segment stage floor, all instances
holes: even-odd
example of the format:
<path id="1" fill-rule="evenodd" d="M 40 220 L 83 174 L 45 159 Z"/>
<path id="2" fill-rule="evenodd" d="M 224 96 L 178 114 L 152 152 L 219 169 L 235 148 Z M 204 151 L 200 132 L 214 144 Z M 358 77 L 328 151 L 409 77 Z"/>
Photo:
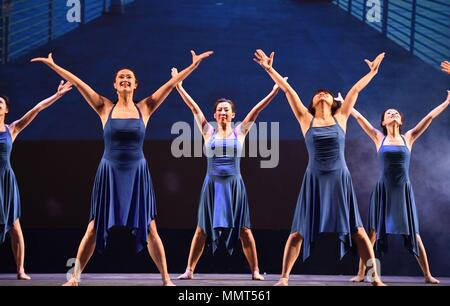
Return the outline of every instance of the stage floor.
<path id="1" fill-rule="evenodd" d="M 175 284 L 179 286 L 272 286 L 278 279 L 279 275 L 265 275 L 266 281 L 251 281 L 250 275 L 236 274 L 196 274 L 195 279 L 186 281 L 175 280 L 178 275 L 171 275 Z M 157 274 L 84 274 L 82 280 L 81 286 L 161 286 L 160 276 Z M 367 283 L 353 283 L 349 282 L 350 276 L 310 275 L 292 275 L 290 281 L 290 286 L 367 286 L 371 285 Z M 65 274 L 30 274 L 32 281 L 17 281 L 14 274 L 0 274 L 0 286 L 60 286 L 65 280 Z M 419 286 L 428 285 L 423 282 L 423 277 L 410 277 L 384 276 L 383 279 L 386 284 L 393 286 Z M 450 286 L 450 278 L 439 278 L 441 285 Z"/>

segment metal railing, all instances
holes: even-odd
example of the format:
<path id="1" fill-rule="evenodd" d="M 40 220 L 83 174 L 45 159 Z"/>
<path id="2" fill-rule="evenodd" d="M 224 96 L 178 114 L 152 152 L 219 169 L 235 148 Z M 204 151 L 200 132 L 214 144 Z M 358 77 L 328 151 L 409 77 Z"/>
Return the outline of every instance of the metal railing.
<path id="1" fill-rule="evenodd" d="M 379 31 L 385 36 L 428 63 L 436 66 L 440 61 L 450 58 L 450 1 L 446 0 L 380 0 L 381 10 L 381 19 L 379 23 L 372 22 L 367 22 L 366 13 L 368 0 L 332 0 L 333 3 L 340 8 L 345 10 L 356 17 L 361 20 L 353 10 L 354 5 L 359 16 L 362 1 L 363 5 L 363 16 L 362 21 Z"/>
<path id="2" fill-rule="evenodd" d="M 70 9 L 66 5 L 67 1 L 63 0 L 0 0 L 0 63 L 3 64 L 57 37 L 75 29 L 79 25 L 75 26 L 62 25 L 63 22 L 61 18 L 66 15 L 61 12 Z M 111 0 L 80 0 L 81 6 L 81 24 L 86 23 L 102 15 L 110 10 Z M 55 29 L 58 29 L 57 33 L 55 33 Z"/>

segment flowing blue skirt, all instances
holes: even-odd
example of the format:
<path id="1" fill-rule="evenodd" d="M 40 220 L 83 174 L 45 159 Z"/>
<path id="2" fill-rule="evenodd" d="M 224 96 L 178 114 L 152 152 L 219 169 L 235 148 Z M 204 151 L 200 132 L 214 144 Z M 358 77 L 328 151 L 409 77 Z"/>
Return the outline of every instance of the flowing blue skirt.
<path id="1" fill-rule="evenodd" d="M 156 216 L 156 210 L 155 197 L 151 178 L 146 159 L 125 163 L 113 163 L 105 159 L 102 159 L 98 168 L 91 197 L 91 204 L 90 221 L 94 220 L 96 232 L 96 249 L 101 252 L 106 248 L 110 229 L 114 227 L 126 227 L 132 229 L 132 233 L 136 238 L 136 252 L 141 251 L 147 244 L 147 239 L 149 231 L 150 223 Z"/>
<path id="2" fill-rule="evenodd" d="M 419 257 L 419 251 L 417 237 L 419 234 L 419 224 L 412 185 L 409 181 L 396 185 L 380 180 L 377 184 L 372 194 L 369 209 L 369 230 L 375 230 L 377 234 L 377 238 L 375 246 L 377 253 L 381 256 L 388 251 L 387 235 L 391 234 L 398 235 L 403 235 L 406 249 L 415 255 Z"/>
<path id="3" fill-rule="evenodd" d="M 363 227 L 357 204 L 356 195 L 354 191 L 350 174 L 347 168 L 328 171 L 313 170 L 307 169 L 303 180 L 294 215 L 291 231 L 292 234 L 297 232 L 304 238 L 303 245 L 303 260 L 306 260 L 310 255 L 312 249 L 320 234 L 325 233 L 337 233 L 340 240 L 340 259 L 351 249 L 355 250 L 352 240 L 351 235 L 355 233 L 359 227 Z"/>
<path id="4" fill-rule="evenodd" d="M 212 246 L 213 255 L 218 248 L 220 244 L 224 244 L 228 254 L 232 254 L 235 246 L 240 238 L 240 231 L 244 228 L 251 228 L 247 195 L 245 186 L 241 175 L 227 176 L 218 176 L 206 175 L 202 188 L 198 212 L 198 226 L 204 231 L 208 238 L 207 242 L 208 246 Z"/>
<path id="5" fill-rule="evenodd" d="M 9 166 L 5 166 L 0 168 L 0 245 L 4 242 L 7 234 L 12 227 L 15 221 L 19 219 L 21 215 L 21 210 L 19 190 L 18 187 L 14 172 Z"/>

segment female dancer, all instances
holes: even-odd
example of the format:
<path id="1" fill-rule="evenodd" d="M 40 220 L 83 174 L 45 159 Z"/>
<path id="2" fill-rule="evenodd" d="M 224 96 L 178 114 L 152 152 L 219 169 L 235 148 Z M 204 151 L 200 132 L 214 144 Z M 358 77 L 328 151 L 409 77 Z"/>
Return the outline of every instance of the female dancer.
<path id="1" fill-rule="evenodd" d="M 434 119 L 446 109 L 450 102 L 450 91 L 448 91 L 447 99 L 440 105 L 434 109 L 413 128 L 402 135 L 401 130 L 404 120 L 403 115 L 395 109 L 387 109 L 382 113 L 381 122 L 382 132 L 372 126 L 369 121 L 354 109 L 352 113 L 362 128 L 372 140 L 375 143 L 382 172 L 377 184 L 371 196 L 369 212 L 369 237 L 377 252 L 383 253 L 387 251 L 387 234 L 403 235 L 405 239 L 405 246 L 416 258 L 423 272 L 426 283 L 438 284 L 440 282 L 432 276 L 429 267 L 426 252 L 419 233 L 419 225 L 413 190 L 409 176 L 409 166 L 412 147 L 415 142 L 426 130 Z M 364 262 L 360 261 L 358 274 L 352 281 L 364 281 L 365 266 Z"/>
<path id="2" fill-rule="evenodd" d="M 4 242 L 8 231 L 10 234 L 12 248 L 16 263 L 17 269 L 17 279 L 22 280 L 28 280 L 32 279 L 25 273 L 24 265 L 25 251 L 24 239 L 19 219 L 21 215 L 20 197 L 15 175 L 11 167 L 10 158 L 13 142 L 21 131 L 29 125 L 40 112 L 53 104 L 73 88 L 70 82 L 61 81 L 56 93 L 50 97 L 42 101 L 25 114 L 22 118 L 8 125 L 5 124 L 5 119 L 10 109 L 9 99 L 6 96 L 0 95 L 0 198 L 0 245 Z"/>
<path id="3" fill-rule="evenodd" d="M 122 69 L 117 72 L 114 83 L 118 99 L 116 103 L 100 95 L 76 76 L 54 63 L 51 53 L 47 58 L 36 58 L 31 61 L 38 62 L 43 62 L 61 76 L 74 84 L 89 104 L 96 112 L 102 121 L 104 132 L 105 150 L 96 174 L 91 201 L 90 221 L 77 253 L 77 260 L 73 275 L 66 285 L 79 285 L 80 275 L 96 248 L 101 252 L 106 246 L 109 230 L 115 226 L 123 226 L 133 229 L 133 233 L 136 237 L 136 251 L 142 250 L 146 245 L 151 256 L 161 274 L 164 285 L 173 285 L 167 270 L 166 259 L 163 245 L 157 231 L 155 220 L 156 214 L 155 198 L 148 166 L 143 151 L 143 146 L 146 126 L 151 116 L 170 93 L 178 82 L 184 79 L 193 72 L 206 57 L 210 56 L 213 52 L 207 52 L 197 55 L 192 51 L 192 64 L 166 83 L 150 96 L 136 103 L 132 100 L 138 85 L 134 72 L 129 69 Z"/>
<path id="4" fill-rule="evenodd" d="M 251 228 L 247 195 L 245 186 L 240 173 L 240 159 L 242 147 L 248 132 L 261 111 L 273 100 L 279 90 L 277 84 L 273 87 L 272 91 L 251 110 L 242 123 L 233 128 L 233 120 L 235 116 L 235 104 L 229 99 L 218 99 L 214 106 L 214 118 L 218 124 L 216 130 L 206 119 L 198 104 L 192 99 L 179 81 L 176 88 L 186 105 L 190 108 L 205 141 L 208 160 L 207 173 L 202 188 L 198 212 L 198 224 L 191 244 L 186 271 L 177 278 L 184 280 L 193 278 L 195 268 L 203 252 L 206 241 L 212 245 L 214 254 L 220 243 L 224 242 L 228 252 L 231 256 L 237 240 L 241 240 L 243 250 L 251 270 L 253 280 L 265 280 L 259 271 L 256 246 Z M 174 68 L 171 76 L 176 77 L 178 71 Z"/>
<path id="5" fill-rule="evenodd" d="M 303 242 L 303 260 L 309 257 L 311 248 L 321 233 L 329 232 L 338 233 L 341 241 L 341 259 L 352 246 L 352 238 L 356 245 L 360 255 L 366 263 L 369 259 L 374 266 L 372 282 L 375 285 L 383 285 L 376 272 L 373 249 L 362 225 L 350 174 L 346 165 L 344 153 L 346 123 L 359 94 L 368 84 L 377 73 L 384 56 L 383 52 L 372 62 L 365 60 L 371 71 L 353 86 L 345 98 L 345 104 L 341 107 L 340 103 L 336 101 L 330 91 L 322 89 L 316 91 L 309 107 L 305 107 L 295 91 L 280 75 L 272 66 L 274 53 L 269 57 L 261 50 L 257 50 L 255 54 L 255 61 L 262 66 L 269 75 L 280 87 L 285 93 L 292 109 L 299 123 L 306 142 L 309 156 L 309 163 L 303 181 L 294 216 L 291 232 L 285 247 L 283 261 L 283 269 L 281 277 L 277 285 L 288 285 L 289 275 L 294 264 L 299 254 Z"/>

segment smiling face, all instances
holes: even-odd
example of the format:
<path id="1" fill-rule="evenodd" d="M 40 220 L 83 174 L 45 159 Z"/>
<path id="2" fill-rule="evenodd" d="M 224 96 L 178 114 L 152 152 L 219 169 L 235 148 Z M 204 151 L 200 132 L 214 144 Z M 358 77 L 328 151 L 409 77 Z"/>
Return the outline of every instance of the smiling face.
<path id="1" fill-rule="evenodd" d="M 232 122 L 235 117 L 235 113 L 233 109 L 233 105 L 229 102 L 220 102 L 216 104 L 216 106 L 214 116 L 214 117 L 218 124 L 220 124 Z"/>
<path id="2" fill-rule="evenodd" d="M 137 89 L 138 83 L 138 82 L 135 75 L 133 71 L 129 69 L 120 69 L 116 74 L 115 82 L 114 83 L 114 87 L 118 93 L 127 93 L 131 92 L 132 93 Z"/>
<path id="3" fill-rule="evenodd" d="M 382 115 L 381 122 L 381 127 L 382 127 L 385 134 L 387 134 L 387 127 L 393 124 L 398 124 L 400 128 L 403 124 L 404 119 L 402 114 L 397 110 L 392 108 L 384 111 Z"/>
<path id="4" fill-rule="evenodd" d="M 9 111 L 9 102 L 8 98 L 4 96 L 0 96 L 0 116 L 5 116 Z"/>

